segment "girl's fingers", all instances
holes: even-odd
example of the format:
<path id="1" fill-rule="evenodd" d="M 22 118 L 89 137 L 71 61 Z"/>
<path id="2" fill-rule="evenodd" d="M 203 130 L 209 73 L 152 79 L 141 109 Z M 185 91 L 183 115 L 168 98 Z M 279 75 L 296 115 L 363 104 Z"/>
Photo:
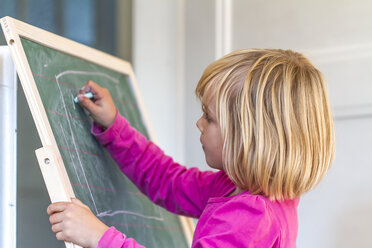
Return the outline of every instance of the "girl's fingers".
<path id="1" fill-rule="evenodd" d="M 89 87 L 86 85 L 84 86 L 80 89 L 79 88 L 79 92 L 77 93 L 81 94 L 84 94 L 91 91 Z"/>
<path id="2" fill-rule="evenodd" d="M 100 108 L 100 106 L 98 106 L 90 99 L 82 95 L 78 95 L 79 104 L 89 111 L 90 113 L 94 114 L 98 112 Z"/>
<path id="3" fill-rule="evenodd" d="M 59 223 L 63 221 L 63 213 L 61 212 L 56 213 L 52 214 L 49 218 L 49 222 L 53 225 Z"/>
<path id="4" fill-rule="evenodd" d="M 84 94 L 88 92 L 92 92 L 95 96 L 100 96 L 102 91 L 105 88 L 100 87 L 98 84 L 93 81 L 89 80 L 90 81 L 87 81 L 85 85 L 79 90 L 79 94 Z"/>
<path id="5" fill-rule="evenodd" d="M 85 90 L 85 88 L 89 90 L 84 91 L 86 92 L 91 91 L 94 95 L 95 99 L 101 99 L 104 95 L 104 90 L 106 90 L 93 81 L 89 80 L 84 87 Z"/>
<path id="6" fill-rule="evenodd" d="M 104 98 L 108 98 L 106 97 L 109 96 L 107 89 L 101 87 L 97 84 L 94 82 L 90 80 L 84 86 L 84 87 L 79 90 L 78 98 L 80 103 L 81 102 L 85 100 L 86 99 L 87 99 L 84 95 L 85 93 L 90 92 L 93 94 L 93 98 L 91 101 L 94 99 L 94 100 L 97 105 L 98 102 L 96 101 Z"/>
<path id="7" fill-rule="evenodd" d="M 57 203 L 53 203 L 48 206 L 47 211 L 48 215 L 50 215 L 57 212 L 61 212 L 65 210 L 70 203 L 68 202 L 55 202 Z"/>
<path id="8" fill-rule="evenodd" d="M 58 233 L 63 231 L 63 224 L 61 223 L 56 223 L 58 224 L 53 224 L 51 229 L 52 229 L 53 232 Z"/>
<path id="9" fill-rule="evenodd" d="M 83 94 L 89 92 L 91 92 L 92 91 L 89 84 L 90 81 L 87 81 L 83 87 L 79 90 L 79 94 Z"/>
<path id="10" fill-rule="evenodd" d="M 63 232 L 57 232 L 56 235 L 57 240 L 64 241 L 65 240 L 64 237 Z"/>
<path id="11" fill-rule="evenodd" d="M 92 81 L 88 81 L 83 88 L 79 91 L 79 95 L 77 96 L 79 104 L 83 109 L 88 111 L 90 116 L 92 117 L 97 124 L 107 129 L 114 121 L 116 114 L 116 108 L 111 96 L 108 90 L 99 86 L 99 85 Z M 93 93 L 93 99 L 90 99 L 84 96 L 84 93 L 89 92 Z"/>

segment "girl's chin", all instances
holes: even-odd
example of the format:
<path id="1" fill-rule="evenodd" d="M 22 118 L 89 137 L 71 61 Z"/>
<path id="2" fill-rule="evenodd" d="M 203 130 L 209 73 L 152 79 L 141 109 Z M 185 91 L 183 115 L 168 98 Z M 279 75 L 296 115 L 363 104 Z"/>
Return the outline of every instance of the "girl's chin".
<path id="1" fill-rule="evenodd" d="M 208 166 L 213 169 L 219 170 L 223 170 L 222 164 L 221 166 L 214 164 L 210 163 L 209 164 L 207 160 L 207 162 Z"/>

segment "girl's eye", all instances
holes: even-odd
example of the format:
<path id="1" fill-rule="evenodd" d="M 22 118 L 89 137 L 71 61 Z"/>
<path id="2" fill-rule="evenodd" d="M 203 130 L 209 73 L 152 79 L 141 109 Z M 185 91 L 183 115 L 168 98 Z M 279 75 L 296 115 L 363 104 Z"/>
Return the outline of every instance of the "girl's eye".
<path id="1" fill-rule="evenodd" d="M 204 113 L 204 116 L 207 121 L 207 122 L 211 122 L 211 120 L 208 114 L 206 113 Z"/>

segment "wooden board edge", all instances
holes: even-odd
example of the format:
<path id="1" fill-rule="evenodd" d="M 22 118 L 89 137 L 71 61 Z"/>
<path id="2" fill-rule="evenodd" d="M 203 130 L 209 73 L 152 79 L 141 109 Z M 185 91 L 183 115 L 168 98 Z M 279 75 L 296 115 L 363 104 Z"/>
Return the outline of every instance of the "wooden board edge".
<path id="1" fill-rule="evenodd" d="M 2 18 L 0 20 L 9 49 L 19 77 L 28 103 L 32 114 L 35 121 L 36 127 L 40 136 L 43 146 L 56 144 L 54 139 L 50 139 L 51 130 L 45 111 L 43 107 L 42 102 L 35 83 L 34 79 L 21 43 L 19 35 L 14 25 L 13 21 L 6 18 Z"/>
<path id="2" fill-rule="evenodd" d="M 130 65 L 129 62 L 123 60 L 111 55 L 90 47 L 42 29 L 23 22 L 13 18 L 7 16 L 2 18 L 5 22 L 12 23 L 13 27 L 17 30 L 17 34 L 22 37 L 43 45 L 50 48 L 54 49 L 73 56 L 79 58 L 83 59 L 109 69 L 122 73 L 124 73 L 128 71 Z"/>
<path id="3" fill-rule="evenodd" d="M 191 247 L 193 239 L 193 235 L 195 230 L 195 225 L 192 219 L 188 217 L 183 216 L 179 216 L 179 219 L 182 227 L 185 234 L 186 240 L 189 246 L 190 247 Z"/>
<path id="4" fill-rule="evenodd" d="M 57 145 L 44 107 L 36 85 L 35 81 L 22 45 L 17 30 L 14 26 L 13 19 L 1 18 L 0 22 L 4 32 L 13 61 L 17 71 L 18 76 L 19 76 L 24 93 L 29 106 L 39 135 L 43 146 L 46 147 L 57 147 Z M 63 163 L 61 164 L 64 166 L 59 166 L 60 174 L 65 182 L 66 189 L 70 196 L 74 196 L 73 190 Z M 54 149 L 58 156 L 56 157 L 61 157 L 58 149 Z"/>
<path id="5" fill-rule="evenodd" d="M 48 146 L 40 148 L 35 151 L 36 155 L 43 178 L 50 198 L 52 203 L 62 201 L 67 202 L 71 202 L 71 197 L 75 197 L 69 191 L 68 187 L 65 182 L 63 173 L 61 170 L 64 166 L 61 158 L 58 154 L 58 149 L 52 146 Z M 66 248 L 81 248 L 80 246 L 67 242 L 65 242 Z"/>

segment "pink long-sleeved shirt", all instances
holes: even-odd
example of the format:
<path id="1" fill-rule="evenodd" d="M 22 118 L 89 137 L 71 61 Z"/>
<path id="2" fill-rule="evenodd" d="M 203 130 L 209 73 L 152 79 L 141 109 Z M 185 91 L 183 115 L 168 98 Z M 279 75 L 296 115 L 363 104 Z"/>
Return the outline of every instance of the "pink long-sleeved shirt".
<path id="1" fill-rule="evenodd" d="M 106 147 L 121 169 L 134 184 L 154 202 L 174 213 L 199 218 L 192 244 L 192 248 L 221 247 L 225 248 L 232 247 L 295 247 L 298 226 L 297 221 L 297 211 L 298 199 L 283 201 L 270 201 L 267 197 L 251 194 L 247 191 L 233 196 L 227 196 L 236 189 L 234 185 L 223 171 L 215 172 L 202 172 L 195 168 L 188 169 L 176 163 L 169 157 L 164 155 L 163 151 L 129 125 L 128 121 L 118 113 L 114 123 L 107 130 L 103 131 L 95 124 L 92 128 L 92 132 L 102 145 Z M 98 248 L 134 248 L 143 247 L 133 239 L 129 238 L 112 227 L 104 233 L 98 244 Z"/>

